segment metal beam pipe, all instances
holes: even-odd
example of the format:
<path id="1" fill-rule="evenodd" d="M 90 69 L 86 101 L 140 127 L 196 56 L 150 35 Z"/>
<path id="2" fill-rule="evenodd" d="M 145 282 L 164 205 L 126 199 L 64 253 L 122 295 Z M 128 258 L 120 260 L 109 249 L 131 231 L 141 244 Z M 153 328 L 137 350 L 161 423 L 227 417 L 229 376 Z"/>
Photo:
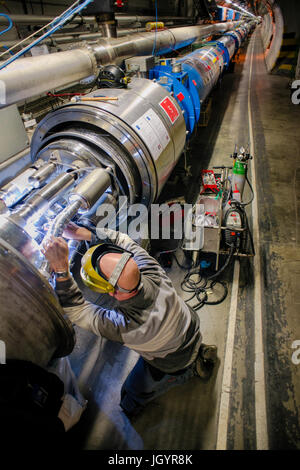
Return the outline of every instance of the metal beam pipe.
<path id="1" fill-rule="evenodd" d="M 138 33 L 123 38 L 101 39 L 94 47 L 77 49 L 29 58 L 19 59 L 0 71 L 0 108 L 19 102 L 57 88 L 69 85 L 96 74 L 98 65 L 104 65 L 113 63 L 120 65 L 124 59 L 134 56 L 151 54 L 154 46 L 157 54 L 164 54 L 185 46 L 192 43 L 198 39 L 229 30 L 233 28 L 235 23 L 230 22 L 220 24 L 173 28 L 156 32 Z"/>
<path id="2" fill-rule="evenodd" d="M 30 198 L 26 202 L 23 206 L 13 214 L 12 218 L 17 217 L 17 219 L 24 219 L 25 221 L 35 214 L 39 211 L 43 210 L 50 205 L 48 204 L 56 199 L 61 193 L 72 185 L 74 181 L 74 175 L 69 173 L 63 173 L 58 176 L 52 181 L 45 186 L 41 190 L 37 192 Z"/>
<path id="3" fill-rule="evenodd" d="M 0 84 L 4 90 L 4 99 L 0 100 L 0 108 L 41 94 L 65 85 L 78 82 L 82 79 L 94 74 L 96 71 L 96 64 L 92 54 L 86 49 L 77 49 L 75 50 L 62 52 L 17 60 L 6 68 L 0 72 Z"/>
<path id="4" fill-rule="evenodd" d="M 13 22 L 13 23 L 17 24 L 28 25 L 42 25 L 47 24 L 54 20 L 55 17 L 49 16 L 30 15 L 20 14 L 16 14 L 14 15 L 9 15 Z M 91 24 L 92 23 L 96 23 L 95 17 L 91 16 L 87 17 L 88 16 L 84 17 L 84 22 L 87 23 Z M 76 17 L 71 22 L 71 23 L 75 23 L 77 24 L 82 22 L 82 19 L 80 17 Z M 5 19 L 0 17 L 0 25 L 5 23 Z"/>
<path id="5" fill-rule="evenodd" d="M 15 14 L 17 15 L 10 15 L 10 17 L 15 24 L 32 25 L 42 25 L 47 24 L 54 20 L 55 17 L 49 16 L 30 15 L 20 14 L 21 15 Z M 149 21 L 155 21 L 155 16 L 129 16 L 115 15 L 119 25 L 129 25 L 137 22 L 140 23 L 145 23 Z M 96 24 L 96 20 L 94 16 L 84 16 L 82 20 L 79 16 L 75 18 L 68 24 L 78 24 L 82 22 L 82 21 L 87 24 Z M 191 17 L 161 17 L 160 15 L 159 20 L 162 21 L 190 21 L 194 19 Z M 7 19 L 0 17 L 0 25 L 7 23 Z"/>
<path id="6" fill-rule="evenodd" d="M 32 188 L 37 188 L 54 172 L 56 168 L 54 164 L 45 164 L 41 159 L 35 164 L 29 168 L 22 172 L 16 177 L 9 181 L 5 186 L 1 187 L 0 192 L 0 197 L 7 207 L 11 207 L 22 199 L 31 192 Z"/>
<path id="7" fill-rule="evenodd" d="M 63 44 L 74 43 L 80 41 L 90 41 L 97 40 L 103 37 L 101 33 L 85 33 L 83 32 L 81 33 L 54 35 L 51 38 L 42 40 L 42 43 L 51 46 L 55 43 L 59 44 Z M 120 29 L 117 31 L 118 37 L 122 37 L 131 34 L 140 32 L 144 32 L 147 30 L 144 28 L 138 28 L 134 29 L 123 29 L 125 30 Z M 18 40 L 11 40 L 9 41 L 2 41 L 0 46 L 5 46 L 10 48 L 19 42 Z M 32 39 L 28 39 L 23 42 L 23 47 L 30 44 L 32 41 Z"/>
<path id="8" fill-rule="evenodd" d="M 82 212 L 88 212 L 99 199 L 111 184 L 111 180 L 108 172 L 102 168 L 95 168 L 73 189 L 69 195 L 69 202 L 77 201 L 79 200 L 81 202 Z"/>
<path id="9" fill-rule="evenodd" d="M 81 207 L 82 205 L 82 201 L 80 200 L 75 200 L 62 211 L 54 220 L 49 230 L 49 232 L 45 238 L 50 238 L 51 236 L 56 237 L 61 237 L 65 228 L 67 225 L 73 218 Z"/>

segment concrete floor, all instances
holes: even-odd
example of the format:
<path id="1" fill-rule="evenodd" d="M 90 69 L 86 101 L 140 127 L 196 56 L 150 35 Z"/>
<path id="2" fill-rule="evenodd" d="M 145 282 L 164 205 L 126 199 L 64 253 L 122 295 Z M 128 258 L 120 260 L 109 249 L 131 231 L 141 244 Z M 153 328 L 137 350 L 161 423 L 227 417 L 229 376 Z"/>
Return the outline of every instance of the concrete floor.
<path id="1" fill-rule="evenodd" d="M 300 297 L 298 286 L 300 274 L 300 154 L 300 108 L 291 103 L 287 79 L 266 74 L 259 29 L 243 50 L 240 63 L 235 65 L 234 73 L 226 73 L 220 87 L 213 93 L 213 111 L 208 128 L 200 128 L 190 147 L 187 164 L 191 165 L 192 177 L 175 181 L 184 163 L 179 164 L 160 199 L 183 194 L 188 202 L 193 201 L 198 190 L 201 169 L 217 165 L 230 165 L 229 155 L 233 152 L 234 144 L 245 145 L 249 140 L 248 111 L 248 91 L 252 44 L 254 49 L 251 89 L 251 99 L 256 168 L 260 245 L 264 357 L 266 386 L 267 436 L 263 436 L 270 449 L 300 449 L 300 366 L 292 363 L 292 342 L 300 339 L 299 309 Z M 196 378 L 182 386 L 176 387 L 154 401 L 131 423 L 123 414 L 119 406 L 119 396 L 121 385 L 138 358 L 137 354 L 121 346 L 77 328 L 77 343 L 70 359 L 81 389 L 89 404 L 79 424 L 70 432 L 69 437 L 73 444 L 82 449 L 120 449 L 192 450 L 221 448 L 216 439 L 224 438 L 226 449 L 257 449 L 257 434 L 265 431 L 258 416 L 259 405 L 255 391 L 255 343 L 257 335 L 254 318 L 257 306 L 254 300 L 254 287 L 258 274 L 253 268 L 253 261 L 241 260 L 238 287 L 238 298 L 233 344 L 233 357 L 230 388 L 224 389 L 224 357 L 227 346 L 227 333 L 232 307 L 231 291 L 233 268 L 229 268 L 222 278 L 228 281 L 229 295 L 221 305 L 204 307 L 198 311 L 204 342 L 218 344 L 220 363 L 211 379 L 206 384 Z M 229 399 L 228 420 L 222 437 L 219 431 L 220 403 L 223 396 Z M 174 264 L 168 272 L 181 295 L 180 283 L 185 273 Z"/>

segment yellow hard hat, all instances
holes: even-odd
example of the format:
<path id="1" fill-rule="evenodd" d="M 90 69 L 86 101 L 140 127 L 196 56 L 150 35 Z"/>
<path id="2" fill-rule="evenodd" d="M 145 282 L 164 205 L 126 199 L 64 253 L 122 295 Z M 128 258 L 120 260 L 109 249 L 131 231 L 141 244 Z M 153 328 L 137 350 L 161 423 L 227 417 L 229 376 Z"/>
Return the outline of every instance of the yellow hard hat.
<path id="1" fill-rule="evenodd" d="M 133 253 L 126 250 L 112 243 L 102 243 L 89 248 L 82 258 L 80 275 L 85 285 L 92 290 L 101 293 L 112 293 L 115 291 L 117 282 L 126 264 L 131 257 L 133 257 Z M 108 253 L 120 253 L 122 255 L 109 279 L 101 272 L 99 264 L 101 257 Z M 119 287 L 117 287 L 119 291 L 128 293 L 133 291 L 131 291 Z"/>

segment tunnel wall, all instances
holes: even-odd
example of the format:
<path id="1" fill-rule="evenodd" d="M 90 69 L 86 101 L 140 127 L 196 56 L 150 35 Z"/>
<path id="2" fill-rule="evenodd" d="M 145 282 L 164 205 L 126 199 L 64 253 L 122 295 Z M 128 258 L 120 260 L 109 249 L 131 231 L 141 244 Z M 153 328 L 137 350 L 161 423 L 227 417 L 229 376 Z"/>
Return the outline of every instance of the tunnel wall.
<path id="1" fill-rule="evenodd" d="M 277 3 L 268 2 L 268 8 L 263 16 L 263 22 L 261 31 L 267 69 L 270 73 L 274 67 L 279 56 L 283 39 L 284 27 L 284 21 L 281 9 Z"/>
<path id="2" fill-rule="evenodd" d="M 261 14 L 263 18 L 263 22 L 261 30 L 263 45 L 265 53 L 265 58 L 268 71 L 271 72 L 275 65 L 283 45 L 284 33 L 294 33 L 296 38 L 300 38 L 300 24 L 299 20 L 300 14 L 300 4 L 299 0 L 269 0 L 268 2 L 264 2 L 264 7 L 261 7 Z"/>
<path id="3" fill-rule="evenodd" d="M 294 33 L 298 39 L 300 36 L 300 4 L 299 0 L 276 0 L 276 2 L 279 6 L 281 10 L 284 20 L 284 33 Z"/>
<path id="4" fill-rule="evenodd" d="M 262 37 L 263 45 L 265 51 L 267 50 L 271 42 L 271 39 L 273 35 L 273 21 L 272 16 L 268 13 L 266 13 L 263 18 L 263 21 L 261 33 Z"/>

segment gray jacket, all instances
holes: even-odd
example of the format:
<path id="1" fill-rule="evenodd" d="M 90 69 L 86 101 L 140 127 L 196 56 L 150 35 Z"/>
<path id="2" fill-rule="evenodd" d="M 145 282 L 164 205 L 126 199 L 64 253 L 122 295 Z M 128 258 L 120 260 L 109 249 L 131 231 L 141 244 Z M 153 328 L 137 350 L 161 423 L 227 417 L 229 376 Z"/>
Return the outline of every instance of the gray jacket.
<path id="1" fill-rule="evenodd" d="M 155 367 L 165 372 L 172 373 L 187 367 L 195 360 L 201 343 L 200 322 L 196 312 L 189 308 L 177 293 L 174 288 L 171 281 L 157 261 L 125 234 L 106 229 L 105 233 L 110 241 L 134 253 L 134 259 L 140 269 L 142 285 L 137 295 L 125 301 L 119 302 L 115 309 L 106 309 L 86 301 L 73 278 L 69 280 L 57 283 L 56 291 L 61 304 L 69 318 L 73 323 L 96 334 L 121 343 L 140 354 L 145 360 Z"/>

